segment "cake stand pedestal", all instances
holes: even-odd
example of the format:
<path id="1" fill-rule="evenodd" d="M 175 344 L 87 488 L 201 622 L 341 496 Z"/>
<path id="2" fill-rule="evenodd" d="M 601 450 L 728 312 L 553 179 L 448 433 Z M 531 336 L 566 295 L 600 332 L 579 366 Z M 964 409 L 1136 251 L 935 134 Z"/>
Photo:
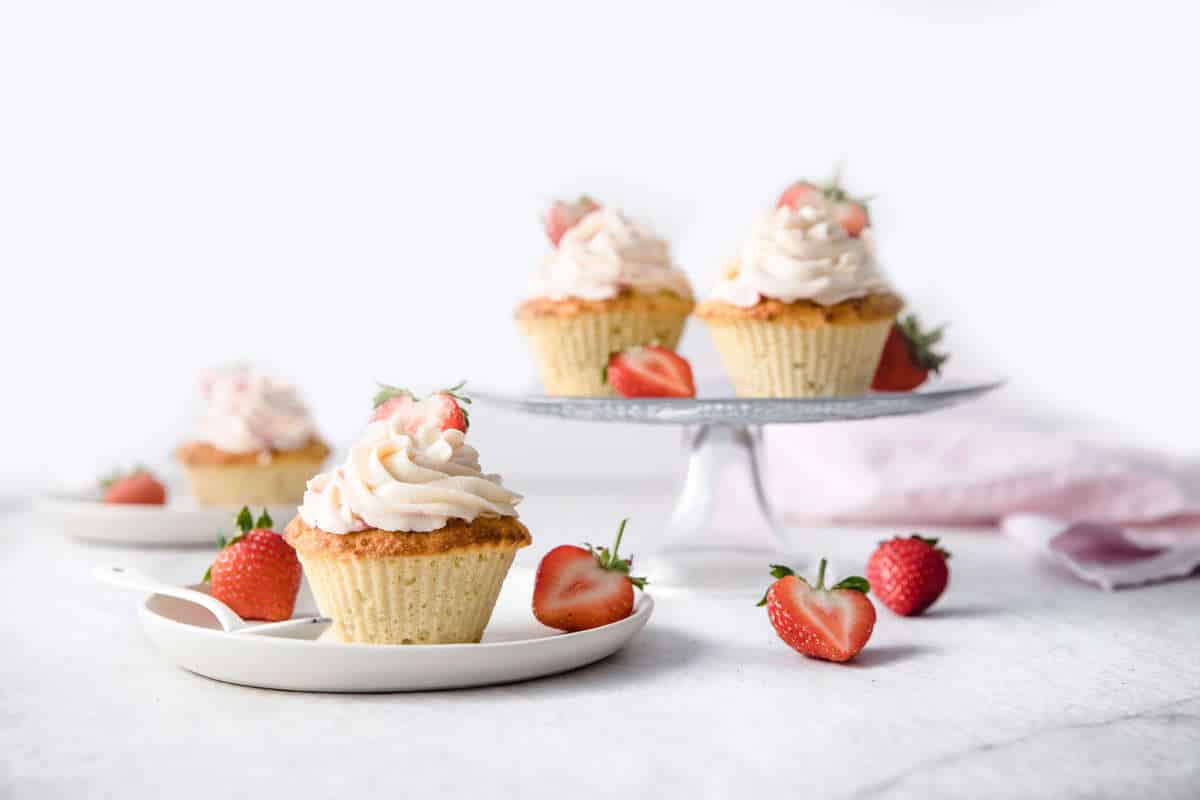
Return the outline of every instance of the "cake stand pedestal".
<path id="1" fill-rule="evenodd" d="M 681 425 L 689 463 L 669 519 L 658 533 L 638 534 L 636 574 L 647 574 L 655 587 L 736 590 L 767 584 L 767 564 L 782 563 L 801 569 L 812 559 L 802 552 L 802 545 L 778 522 L 765 489 L 762 431 L 764 425 L 845 421 L 926 413 L 963 403 L 1000 387 L 1002 380 L 980 382 L 939 381 L 909 393 L 874 393 L 852 397 L 785 399 L 711 398 L 574 398 L 475 392 L 475 397 L 482 402 L 533 415 L 592 422 Z"/>

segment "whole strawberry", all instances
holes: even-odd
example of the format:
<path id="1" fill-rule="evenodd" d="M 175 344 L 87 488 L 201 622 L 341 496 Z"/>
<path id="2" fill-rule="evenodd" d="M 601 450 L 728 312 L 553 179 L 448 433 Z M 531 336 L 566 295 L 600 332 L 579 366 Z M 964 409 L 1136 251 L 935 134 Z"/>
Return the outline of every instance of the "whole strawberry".
<path id="1" fill-rule="evenodd" d="M 222 536 L 218 541 L 221 550 L 202 580 L 211 583 L 211 595 L 223 602 L 244 619 L 271 621 L 284 621 L 292 616 L 301 581 L 302 568 L 294 550 L 281 536 L 270 529 L 273 523 L 266 510 L 253 522 L 250 510 L 244 506 L 236 519 L 240 533 L 227 543 Z"/>
<path id="2" fill-rule="evenodd" d="M 103 502 L 110 504 L 163 505 L 166 501 L 166 490 L 162 483 L 143 467 L 138 467 L 128 473 L 117 473 L 102 480 Z"/>
<path id="3" fill-rule="evenodd" d="M 944 330 L 942 326 L 926 332 L 915 314 L 910 314 L 894 324 L 890 331 L 872 382 L 872 388 L 877 391 L 910 391 L 923 384 L 931 372 L 937 375 L 949 356 L 934 350 L 942 341 Z"/>
<path id="4" fill-rule="evenodd" d="M 882 542 L 867 563 L 867 577 L 877 596 L 886 606 L 899 615 L 908 616 L 919 614 L 931 606 L 945 590 L 949 577 L 948 563 L 950 553 L 937 546 L 938 540 L 913 534 L 909 537 L 898 537 Z"/>
<path id="5" fill-rule="evenodd" d="M 822 559 L 819 565 L 816 586 L 810 585 L 790 568 L 782 565 L 771 565 L 771 575 L 777 578 L 758 605 L 767 607 L 769 619 L 781 639 L 796 651 L 808 657 L 838 662 L 848 661 L 861 651 L 871 636 L 876 619 L 876 612 L 867 595 L 871 587 L 864 578 L 856 576 L 846 578 L 828 589 L 824 585 L 827 561 Z"/>

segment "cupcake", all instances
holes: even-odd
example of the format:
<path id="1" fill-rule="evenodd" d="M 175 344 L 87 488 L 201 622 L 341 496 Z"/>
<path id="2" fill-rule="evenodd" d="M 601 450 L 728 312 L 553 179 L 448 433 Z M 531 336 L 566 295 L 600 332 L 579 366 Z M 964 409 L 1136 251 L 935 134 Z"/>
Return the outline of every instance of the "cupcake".
<path id="1" fill-rule="evenodd" d="M 667 243 L 613 207 L 600 207 L 586 197 L 573 204 L 557 203 L 546 215 L 546 231 L 554 247 L 535 275 L 528 298 L 516 308 L 516 323 L 532 350 L 546 393 L 552 395 L 603 396 L 612 394 L 602 375 L 610 354 L 636 346 L 656 344 L 674 351 L 694 304 L 689 280 L 670 260 Z"/>
<path id="2" fill-rule="evenodd" d="M 292 386 L 243 365 L 206 371 L 200 380 L 205 406 L 197 437 L 177 448 L 176 457 L 185 468 L 195 500 L 204 505 L 236 506 L 251 505 L 297 505 L 302 499 L 308 479 L 318 472 L 330 450 L 317 435 L 309 413 Z"/>
<path id="3" fill-rule="evenodd" d="M 868 391 L 886 340 L 902 302 L 890 289 L 876 266 L 865 204 L 848 197 L 835 180 L 822 188 L 803 181 L 787 189 L 776 208 L 764 214 L 754 225 L 750 236 L 696 314 L 706 324 L 737 394 L 744 397 L 815 397 L 859 394 Z"/>
<path id="4" fill-rule="evenodd" d="M 392 414 L 371 422 L 343 465 L 311 479 L 297 517 L 287 526 L 285 537 L 296 551 L 321 613 L 331 618 L 333 635 L 341 642 L 388 644 L 423 644 L 479 642 L 517 550 L 530 544 L 532 539 L 514 509 L 522 497 L 506 489 L 498 476 L 482 473 L 477 451 L 466 443 L 466 417 L 444 411 L 455 397 L 440 393 L 426 399 L 379 406 Z"/>

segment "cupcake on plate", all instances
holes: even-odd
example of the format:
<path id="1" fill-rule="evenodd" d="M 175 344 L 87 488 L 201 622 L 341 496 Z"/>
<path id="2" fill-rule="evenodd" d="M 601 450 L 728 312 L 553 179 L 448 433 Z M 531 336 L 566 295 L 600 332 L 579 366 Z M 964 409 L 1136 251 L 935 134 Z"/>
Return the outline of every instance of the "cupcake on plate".
<path id="1" fill-rule="evenodd" d="M 205 406 L 196 438 L 176 448 L 176 458 L 185 468 L 193 494 L 200 504 L 239 507 L 246 505 L 293 505 L 301 502 L 308 479 L 319 471 L 330 450 L 318 436 L 310 415 L 293 386 L 244 365 L 205 371 L 200 380 Z"/>
<path id="2" fill-rule="evenodd" d="M 847 196 L 836 180 L 822 187 L 806 182 L 791 185 L 775 207 L 757 220 L 738 257 L 731 261 L 709 297 L 695 312 L 706 324 L 737 394 L 746 397 L 814 397 L 859 394 L 868 391 L 889 332 L 902 304 L 881 275 L 875 262 L 866 205 Z"/>
<path id="3" fill-rule="evenodd" d="M 517 325 L 533 352 L 546 393 L 552 395 L 603 396 L 613 394 L 602 378 L 610 354 L 636 346 L 655 344 L 675 350 L 694 304 L 688 278 L 671 262 L 667 244 L 614 207 L 601 207 L 586 196 L 573 204 L 557 203 L 546 214 L 545 227 L 554 249 L 545 259 L 532 281 L 529 297 L 515 311 Z"/>
<path id="4" fill-rule="evenodd" d="M 384 402 L 343 465 L 311 479 L 297 517 L 287 526 L 285 537 L 295 549 L 322 614 L 331 618 L 334 637 L 341 642 L 389 644 L 471 643 L 480 641 L 517 550 L 532 543 L 529 532 L 517 518 L 516 506 L 522 498 L 504 487 L 499 476 L 482 473 L 477 451 L 465 442 L 467 419 L 459 404 L 464 399 L 452 393 L 438 393 L 419 401 L 406 392 Z"/>

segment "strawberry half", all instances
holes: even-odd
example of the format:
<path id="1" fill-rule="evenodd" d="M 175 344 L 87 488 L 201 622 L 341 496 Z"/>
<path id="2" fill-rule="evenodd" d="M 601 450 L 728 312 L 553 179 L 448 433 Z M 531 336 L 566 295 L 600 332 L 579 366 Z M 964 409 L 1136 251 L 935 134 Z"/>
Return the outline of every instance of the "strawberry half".
<path id="1" fill-rule="evenodd" d="M 301 581 L 302 568 L 294 550 L 281 535 L 271 530 L 273 523 L 266 509 L 254 522 L 248 508 L 244 506 L 237 518 L 239 532 L 232 540 L 218 539 L 219 553 L 202 580 L 211 583 L 210 591 L 213 597 L 223 602 L 245 620 L 283 621 L 292 616 Z"/>
<path id="2" fill-rule="evenodd" d="M 794 182 L 782 193 L 777 203 L 777 208 L 786 207 L 796 210 L 807 205 L 813 205 L 824 199 L 832 205 L 834 218 L 850 237 L 858 237 L 869 224 L 869 214 L 867 208 L 868 198 L 852 198 L 842 186 L 839 167 L 832 178 L 823 184 L 818 185 L 806 180 Z"/>
<path id="3" fill-rule="evenodd" d="M 614 623 L 631 615 L 634 607 L 634 587 L 644 588 L 647 579 L 629 576 L 633 558 L 621 559 L 617 553 L 628 520 L 621 520 L 613 550 L 565 545 L 554 548 L 543 557 L 536 574 L 532 606 L 535 617 L 545 625 L 565 631 L 580 631 Z"/>
<path id="4" fill-rule="evenodd" d="M 871 586 L 863 577 L 848 577 L 826 591 L 824 584 L 827 561 L 823 558 L 820 562 L 816 587 L 811 586 L 785 565 L 771 565 L 771 575 L 777 579 L 768 589 L 759 606 L 766 605 L 770 621 L 781 639 L 795 650 L 809 657 L 844 663 L 859 653 L 870 638 L 876 619 L 876 611 L 867 596 Z"/>
<path id="5" fill-rule="evenodd" d="M 640 397 L 694 397 L 696 393 L 691 367 L 687 360 L 670 350 L 659 346 L 637 346 L 618 353 L 612 354 L 603 372 L 603 379 L 620 396 L 629 398 Z"/>
<path id="6" fill-rule="evenodd" d="M 916 315 L 910 314 L 895 324 L 890 331 L 878 366 L 872 381 L 872 388 L 878 391 L 911 391 L 925 382 L 931 372 L 937 374 L 949 356 L 933 349 L 941 342 L 944 334 L 944 325 L 926 333 Z"/>
<path id="7" fill-rule="evenodd" d="M 793 182 L 781 195 L 777 204 L 777 208 L 786 207 L 796 210 L 803 206 L 811 205 L 824 196 L 820 187 L 810 181 L 802 181 Z"/>
<path id="8" fill-rule="evenodd" d="M 914 534 L 906 538 L 898 537 L 882 542 L 867 563 L 867 576 L 881 601 L 894 612 L 903 616 L 920 614 L 933 604 L 945 590 L 949 579 L 948 560 L 951 554 L 937 546 L 939 539 L 922 537 Z"/>
<path id="9" fill-rule="evenodd" d="M 109 504 L 161 505 L 166 503 L 166 488 L 149 471 L 142 467 L 138 467 L 128 474 L 117 473 L 101 480 L 101 486 L 104 490 L 102 501 Z"/>
<path id="10" fill-rule="evenodd" d="M 557 201 L 546 211 L 543 222 L 546 234 L 556 248 L 562 238 L 569 229 L 573 227 L 588 214 L 599 209 L 600 205 L 584 194 L 573 203 Z"/>
<path id="11" fill-rule="evenodd" d="M 415 435 L 420 428 L 432 421 L 439 430 L 457 429 L 465 433 L 469 426 L 469 413 L 466 406 L 472 403 L 470 398 L 460 393 L 466 382 L 461 382 L 457 385 L 439 391 L 419 400 L 407 389 L 380 384 L 380 391 L 375 395 L 372 421 L 390 419 L 398 415 L 402 417 L 402 429 L 410 435 Z"/>

